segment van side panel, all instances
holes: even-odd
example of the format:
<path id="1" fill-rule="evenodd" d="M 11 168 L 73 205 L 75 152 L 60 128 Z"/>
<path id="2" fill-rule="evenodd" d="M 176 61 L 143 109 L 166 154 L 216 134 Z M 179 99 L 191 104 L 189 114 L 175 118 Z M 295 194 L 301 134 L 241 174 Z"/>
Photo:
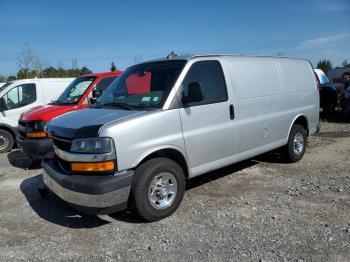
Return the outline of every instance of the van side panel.
<path id="1" fill-rule="evenodd" d="M 44 103 L 46 104 L 52 101 L 53 100 L 57 100 L 59 97 L 70 83 L 73 80 L 67 79 L 68 80 L 63 79 L 61 80 L 48 80 L 42 81 L 42 89 L 44 93 Z"/>
<path id="2" fill-rule="evenodd" d="M 239 127 L 240 141 L 240 153 L 269 144 L 278 140 L 285 139 L 286 134 L 284 126 L 288 126 L 285 123 L 285 114 L 282 109 L 285 103 L 285 97 L 278 66 L 273 58 L 259 58 L 253 57 L 251 58 L 233 58 L 230 63 L 231 65 L 231 70 L 235 83 L 238 97 L 237 108 L 237 123 Z"/>
<path id="3" fill-rule="evenodd" d="M 308 122 L 309 136 L 316 132 L 317 126 L 319 119 L 319 96 L 314 76 L 314 73 L 310 63 L 306 60 L 286 59 L 279 59 L 278 64 L 279 62 L 286 94 L 286 99 L 285 110 L 287 113 L 288 119 L 291 123 L 297 115 L 303 115 L 307 118 Z M 289 133 L 289 128 L 285 131 Z"/>

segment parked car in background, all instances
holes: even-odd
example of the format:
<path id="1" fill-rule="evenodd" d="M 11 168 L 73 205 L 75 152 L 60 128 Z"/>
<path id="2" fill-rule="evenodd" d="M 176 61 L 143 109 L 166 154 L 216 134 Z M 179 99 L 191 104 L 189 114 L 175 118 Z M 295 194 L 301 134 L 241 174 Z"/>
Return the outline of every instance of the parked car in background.
<path id="1" fill-rule="evenodd" d="M 186 180 L 233 163 L 282 147 L 286 159 L 291 162 L 299 161 L 303 157 L 307 143 L 307 137 L 319 131 L 319 95 L 312 65 L 306 60 L 272 57 L 209 55 L 208 56 L 174 57 L 138 64 L 127 69 L 90 108 L 63 115 L 52 120 L 47 125 L 47 131 L 53 138 L 55 155 L 42 161 L 44 182 L 53 192 L 79 210 L 89 213 L 112 213 L 131 206 L 146 221 L 159 220 L 172 214 L 181 203 L 186 187 Z"/>
<path id="2" fill-rule="evenodd" d="M 331 84 L 329 80 L 325 74 L 321 69 L 314 69 L 317 79 L 319 87 L 320 101 L 320 108 L 322 108 L 324 112 L 329 113 L 327 112 L 332 112 L 334 111 L 338 104 L 338 100 L 337 89 L 332 85 Z"/>
<path id="3" fill-rule="evenodd" d="M 350 76 L 350 68 L 346 67 L 342 67 L 344 68 L 338 68 L 332 69 L 327 72 L 327 76 L 331 83 L 332 87 L 336 89 L 338 97 L 338 101 L 340 102 L 341 110 L 341 111 L 345 112 L 347 107 L 347 98 L 346 100 L 347 95 L 345 91 L 346 91 L 346 80 L 345 80 L 347 76 Z"/>
<path id="4" fill-rule="evenodd" d="M 343 79 L 344 89 L 344 93 L 341 99 L 341 108 L 343 113 L 349 114 L 350 112 L 350 71 L 348 74 L 344 74 Z"/>
<path id="5" fill-rule="evenodd" d="M 83 109 L 89 106 L 93 101 L 95 99 L 102 94 L 112 81 L 113 81 L 121 74 L 120 70 L 115 72 L 99 73 L 84 75 L 77 78 L 66 88 L 59 98 L 48 105 L 36 107 L 27 112 L 22 114 L 18 122 L 18 126 L 19 132 L 17 138 L 17 142 L 24 153 L 31 157 L 33 161 L 39 160 L 53 150 L 52 141 L 47 135 L 44 130 L 45 125 L 52 119 L 66 113 L 77 110 Z"/>
<path id="6" fill-rule="evenodd" d="M 32 107 L 45 105 L 57 99 L 69 83 L 73 81 L 73 78 L 40 78 L 36 79 L 30 79 L 11 81 L 0 87 L 0 154 L 8 151 L 13 148 L 17 131 L 18 120 L 23 112 L 27 111 Z"/>
<path id="7" fill-rule="evenodd" d="M 0 83 L 0 87 L 1 87 L 5 84 L 7 83 Z"/>

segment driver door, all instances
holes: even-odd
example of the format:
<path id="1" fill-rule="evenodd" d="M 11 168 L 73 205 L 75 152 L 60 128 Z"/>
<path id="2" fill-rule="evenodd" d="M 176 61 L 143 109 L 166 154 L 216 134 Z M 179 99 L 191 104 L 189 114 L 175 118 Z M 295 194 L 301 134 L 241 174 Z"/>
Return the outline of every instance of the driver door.
<path id="1" fill-rule="evenodd" d="M 234 118 L 232 95 L 232 90 L 228 89 L 226 83 L 221 65 L 219 61 L 200 61 L 194 63 L 189 70 L 181 86 L 180 98 L 188 95 L 188 90 L 192 83 L 196 83 L 200 86 L 203 96 L 203 100 L 199 102 L 189 103 L 181 106 L 180 112 L 182 127 L 186 151 L 190 164 L 194 174 L 203 172 L 201 170 L 208 170 L 208 167 L 217 167 L 226 158 L 234 155 L 238 148 L 238 141 L 235 139 L 237 134 L 237 129 Z"/>
<path id="2" fill-rule="evenodd" d="M 37 85 L 33 83 L 26 84 L 21 84 L 14 87 L 7 92 L 3 97 L 6 103 L 7 109 L 1 112 L 1 116 L 3 123 L 8 125 L 12 127 L 17 127 L 19 118 L 21 114 L 36 106 L 41 105 L 41 94 Z"/>

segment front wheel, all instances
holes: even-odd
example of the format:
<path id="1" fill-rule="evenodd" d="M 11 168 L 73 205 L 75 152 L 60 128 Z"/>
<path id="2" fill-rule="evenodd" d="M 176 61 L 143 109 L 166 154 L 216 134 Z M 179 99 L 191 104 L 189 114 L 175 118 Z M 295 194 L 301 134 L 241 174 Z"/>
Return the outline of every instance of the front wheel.
<path id="1" fill-rule="evenodd" d="M 293 163 L 298 161 L 302 158 L 304 154 L 306 149 L 307 139 L 307 132 L 303 126 L 296 124 L 294 124 L 291 129 L 288 141 L 288 143 L 285 147 L 285 156 L 287 161 Z"/>
<path id="2" fill-rule="evenodd" d="M 169 216 L 178 208 L 183 198 L 186 183 L 184 173 L 181 167 L 175 162 L 169 159 L 160 157 L 152 159 L 142 164 L 136 169 L 131 191 L 131 204 L 134 210 L 138 213 L 140 217 L 147 221 L 156 221 Z"/>
<path id="3" fill-rule="evenodd" d="M 14 144 L 14 139 L 11 133 L 5 130 L 1 129 L 0 130 L 0 153 L 5 153 L 11 150 Z"/>

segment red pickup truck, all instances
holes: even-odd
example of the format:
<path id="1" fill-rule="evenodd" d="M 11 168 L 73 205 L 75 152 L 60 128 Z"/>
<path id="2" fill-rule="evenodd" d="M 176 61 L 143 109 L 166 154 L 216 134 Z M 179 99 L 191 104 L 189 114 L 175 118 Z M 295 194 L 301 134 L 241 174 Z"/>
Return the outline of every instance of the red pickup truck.
<path id="1" fill-rule="evenodd" d="M 19 120 L 17 142 L 24 153 L 29 156 L 30 156 L 33 161 L 41 160 L 45 155 L 53 150 L 52 140 L 48 136 L 44 129 L 45 126 L 50 120 L 63 114 L 77 110 L 83 109 L 91 105 L 92 101 L 101 95 L 104 90 L 109 86 L 112 81 L 118 77 L 121 73 L 120 71 L 114 72 L 89 74 L 78 77 L 69 85 L 57 100 L 45 106 L 36 107 L 22 114 Z"/>

